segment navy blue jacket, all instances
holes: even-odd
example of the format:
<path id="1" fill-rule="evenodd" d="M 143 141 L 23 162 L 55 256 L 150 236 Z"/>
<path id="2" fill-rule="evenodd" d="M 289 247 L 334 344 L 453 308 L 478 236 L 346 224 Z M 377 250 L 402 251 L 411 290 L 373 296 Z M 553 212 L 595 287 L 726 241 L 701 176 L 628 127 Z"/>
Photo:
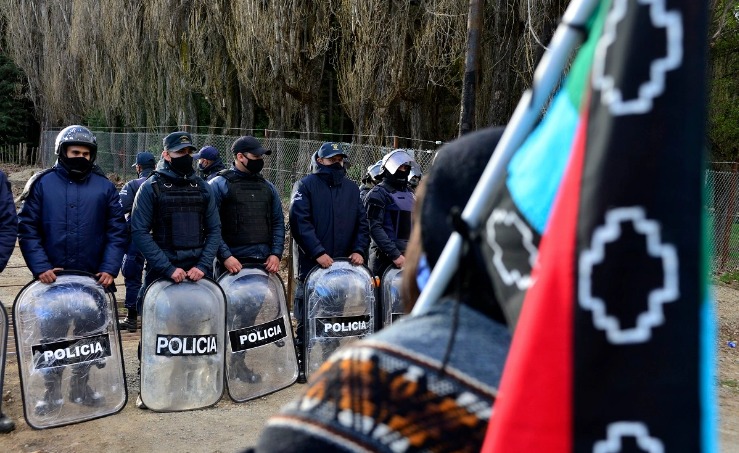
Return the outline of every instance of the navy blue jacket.
<path id="1" fill-rule="evenodd" d="M 4 173 L 0 171 L 0 273 L 4 270 L 12 254 L 15 244 L 17 236 L 17 219 L 15 207 L 10 184 Z"/>
<path id="2" fill-rule="evenodd" d="M 369 243 L 369 226 L 364 207 L 360 199 L 358 185 L 344 176 L 343 170 L 334 170 L 319 164 L 317 172 L 306 176 L 298 182 L 291 202 L 289 218 L 291 232 L 299 248 L 298 278 L 304 279 L 312 268 L 318 263 L 314 260 L 325 253 L 333 258 L 346 257 L 355 252 L 364 255 Z"/>
<path id="3" fill-rule="evenodd" d="M 142 169 L 140 177 L 129 181 L 123 187 L 119 193 L 121 203 L 127 222 L 127 230 L 129 235 L 129 239 L 126 254 L 130 257 L 138 253 L 138 249 L 130 237 L 130 217 L 136 193 L 145 180 L 149 177 L 153 170 L 153 168 L 148 168 L 146 169 Z"/>
<path id="4" fill-rule="evenodd" d="M 91 273 L 106 272 L 114 276 L 118 274 L 127 241 L 124 215 L 116 188 L 107 178 L 93 172 L 81 181 L 70 180 L 66 170 L 57 162 L 51 171 L 36 179 L 20 209 L 18 231 L 20 248 L 27 265 L 34 276 L 57 267 L 72 270 L 78 270 Z"/>
<path id="5" fill-rule="evenodd" d="M 415 199 L 415 195 L 409 191 L 406 184 L 396 189 L 387 179 L 369 190 L 363 200 L 368 217 L 370 229 L 370 236 L 372 243 L 373 250 L 377 249 L 383 254 L 391 260 L 397 259 L 400 255 L 404 253 L 407 245 L 408 240 L 397 240 L 392 222 L 386 215 L 386 207 L 396 204 L 390 193 L 394 191 L 401 192 L 410 198 Z"/>
<path id="6" fill-rule="evenodd" d="M 220 219 L 213 194 L 208 184 L 194 174 L 186 179 L 194 182 L 199 178 L 207 191 L 207 205 L 204 217 L 205 241 L 204 246 L 187 250 L 165 251 L 155 242 L 151 233 L 156 200 L 153 184 L 162 176 L 155 174 L 144 182 L 139 189 L 135 198 L 131 218 L 131 231 L 132 239 L 147 261 L 149 266 L 156 272 L 169 277 L 179 267 L 187 271 L 185 263 L 195 262 L 195 266 L 206 274 L 210 273 L 218 248 L 222 241 Z M 162 159 L 157 168 L 157 172 L 173 179 L 183 179 L 170 169 L 168 162 Z"/>
<path id="7" fill-rule="evenodd" d="M 138 190 L 145 180 L 149 177 L 153 170 L 153 168 L 146 169 L 142 169 L 140 177 L 129 181 L 124 185 L 119 194 L 122 207 L 125 215 L 129 216 L 132 210 L 135 197 Z"/>
<path id="8" fill-rule="evenodd" d="M 284 249 L 285 227 L 283 210 L 279 195 L 274 185 L 265 179 L 261 179 L 270 189 L 272 193 L 271 220 L 272 218 L 272 240 L 270 244 L 256 244 L 231 247 L 224 242 L 221 245 L 218 252 L 218 257 L 222 261 L 232 256 L 243 258 L 252 258 L 260 260 L 265 260 L 269 255 L 274 255 L 281 259 Z M 228 181 L 222 176 L 217 176 L 209 181 L 215 197 L 216 204 L 219 209 L 222 201 L 228 194 Z M 233 166 L 230 168 L 237 175 L 241 177 L 248 177 L 248 175 L 240 171 Z"/>
<path id="9" fill-rule="evenodd" d="M 217 173 L 227 168 L 223 162 L 220 157 L 215 161 L 208 167 L 202 170 L 198 169 L 199 176 L 205 180 L 209 182 L 217 176 Z"/>

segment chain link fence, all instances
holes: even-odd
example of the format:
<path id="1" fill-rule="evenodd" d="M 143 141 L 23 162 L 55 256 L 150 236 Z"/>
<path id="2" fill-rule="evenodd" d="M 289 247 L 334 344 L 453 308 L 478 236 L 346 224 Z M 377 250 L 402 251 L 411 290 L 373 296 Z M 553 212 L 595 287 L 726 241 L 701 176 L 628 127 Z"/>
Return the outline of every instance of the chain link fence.
<path id="1" fill-rule="evenodd" d="M 312 154 L 321 146 L 322 141 L 291 138 L 271 138 L 257 138 L 266 149 L 270 149 L 272 154 L 265 156 L 265 166 L 261 173 L 278 188 L 284 207 L 287 207 L 293 183 L 309 173 Z M 119 182 L 125 182 L 136 177 L 134 165 L 136 154 L 141 151 L 150 151 L 159 159 L 163 148 L 162 141 L 165 134 L 149 132 L 137 132 L 121 133 L 94 131 L 98 145 L 97 164 L 108 174 L 113 174 Z M 392 148 L 344 143 L 348 150 L 350 166 L 347 171 L 347 176 L 359 184 L 368 167 L 382 158 Z M 232 144 L 239 136 L 233 135 L 193 134 L 193 142 L 198 149 L 208 145 L 217 148 L 223 161 L 227 166 L 234 160 L 230 150 Z M 41 167 L 50 167 L 55 162 L 54 143 L 58 130 L 49 130 L 42 133 L 40 156 Z M 409 153 L 414 156 L 424 172 L 428 171 L 436 150 L 408 149 Z"/>
<path id="2" fill-rule="evenodd" d="M 739 207 L 739 174 L 736 162 L 730 165 L 719 163 L 712 165 L 718 169 L 707 170 L 705 177 L 705 183 L 708 195 L 706 205 L 709 222 L 710 242 L 712 257 L 711 267 L 714 274 L 720 274 L 739 270 L 739 215 L 737 211 Z"/>

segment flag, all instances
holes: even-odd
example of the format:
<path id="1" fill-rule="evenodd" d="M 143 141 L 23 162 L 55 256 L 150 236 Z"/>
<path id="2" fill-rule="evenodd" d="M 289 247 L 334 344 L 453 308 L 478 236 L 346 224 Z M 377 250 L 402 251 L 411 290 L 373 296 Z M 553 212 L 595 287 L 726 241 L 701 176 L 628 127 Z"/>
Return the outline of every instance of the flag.
<path id="1" fill-rule="evenodd" d="M 564 88 L 556 97 L 547 117 L 558 119 L 551 113 L 564 92 L 570 96 L 570 108 L 578 112 L 574 127 L 567 119 L 559 132 L 570 137 L 538 144 L 555 148 L 570 140 L 570 150 L 542 236 L 487 433 L 482 452 L 527 452 L 716 451 L 712 304 L 707 287 L 706 229 L 702 210 L 704 159 L 707 12 L 709 3 L 692 0 L 602 0 L 588 24 L 588 38 L 579 51 Z M 541 168 L 532 167 L 532 179 Z"/>

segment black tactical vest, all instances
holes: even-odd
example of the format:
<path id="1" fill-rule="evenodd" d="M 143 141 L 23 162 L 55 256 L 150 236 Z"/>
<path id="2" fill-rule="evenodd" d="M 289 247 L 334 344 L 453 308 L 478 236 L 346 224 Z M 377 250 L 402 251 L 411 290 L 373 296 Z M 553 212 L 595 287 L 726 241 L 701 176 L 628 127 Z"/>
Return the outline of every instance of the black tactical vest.
<path id="1" fill-rule="evenodd" d="M 201 181 L 173 180 L 157 176 L 153 185 L 157 200 L 153 225 L 152 229 L 154 241 L 164 250 L 179 250 L 199 248 L 204 246 L 205 239 L 204 228 L 204 217 L 207 205 L 207 199 L 205 193 L 205 188 L 200 186 Z"/>
<path id="2" fill-rule="evenodd" d="M 414 195 L 409 191 L 387 190 L 394 203 L 386 207 L 385 214 L 389 220 L 393 228 L 396 238 L 401 241 L 409 241 L 413 223 L 412 218 L 415 201 Z"/>
<path id="3" fill-rule="evenodd" d="M 261 176 L 250 176 L 244 177 L 237 175 L 232 169 L 218 173 L 227 180 L 228 194 L 221 202 L 220 213 L 223 240 L 230 247 L 257 244 L 272 244 L 272 199 L 273 195 L 271 189 Z"/>

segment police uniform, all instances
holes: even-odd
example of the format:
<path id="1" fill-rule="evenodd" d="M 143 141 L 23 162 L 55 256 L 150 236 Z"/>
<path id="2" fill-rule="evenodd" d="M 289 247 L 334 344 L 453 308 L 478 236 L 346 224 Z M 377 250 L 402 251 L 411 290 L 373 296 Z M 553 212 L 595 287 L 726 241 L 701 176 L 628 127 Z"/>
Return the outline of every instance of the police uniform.
<path id="1" fill-rule="evenodd" d="M 188 154 L 174 158 L 171 154 L 184 149 L 194 148 L 191 135 L 186 132 L 173 132 L 163 139 L 164 151 L 170 153 L 171 160 L 161 159 L 153 175 L 142 184 L 135 198 L 131 219 L 131 238 L 146 260 L 143 284 L 139 294 L 137 311 L 142 312 L 145 289 L 159 278 L 171 278 L 179 268 L 185 271 L 196 268 L 206 275 L 210 275 L 213 261 L 221 241 L 220 222 L 213 194 L 208 184 L 194 172 L 192 156 Z M 146 409 L 140 394 L 135 405 L 142 409 Z M 141 344 L 139 344 L 139 357 L 141 354 Z"/>
<path id="2" fill-rule="evenodd" d="M 122 327 L 127 328 L 129 332 L 135 332 L 137 328 L 137 300 L 142 282 L 142 275 L 145 259 L 129 236 L 128 247 L 122 263 L 121 270 L 126 288 L 126 296 L 124 305 L 129 315 L 121 323 Z M 124 213 L 127 217 L 127 226 L 130 234 L 130 217 L 136 193 L 140 187 L 153 171 L 156 163 L 153 155 L 149 152 L 139 152 L 132 167 L 141 166 L 139 177 L 128 182 L 124 185 L 119 194 Z"/>
<path id="3" fill-rule="evenodd" d="M 381 169 L 382 182 L 371 189 L 364 199 L 365 207 L 367 211 L 370 228 L 371 244 L 369 263 L 370 271 L 376 276 L 381 277 L 386 269 L 405 252 L 412 227 L 412 217 L 415 200 L 415 195 L 409 188 L 408 184 L 410 172 L 414 169 L 421 171 L 414 159 L 405 150 L 394 150 L 382 158 Z M 404 166 L 408 168 L 403 171 Z"/>
<path id="4" fill-rule="evenodd" d="M 218 260 L 220 264 L 230 257 L 234 257 L 241 263 L 264 264 L 271 254 L 281 260 L 284 247 L 285 226 L 281 202 L 277 191 L 273 184 L 266 180 L 255 167 L 254 172 L 241 172 L 235 163 L 230 169 L 219 172 L 209 183 L 213 191 L 220 215 L 223 241 L 218 251 Z M 241 154 L 247 159 L 247 164 L 263 165 L 263 159 L 248 159 L 247 153 L 259 157 L 272 152 L 263 148 L 254 137 L 244 136 L 236 140 L 231 149 L 234 155 Z M 241 356 L 230 354 L 230 363 L 242 380 L 257 382 L 262 378 L 244 364 Z M 237 314 L 238 319 L 230 320 L 242 326 L 249 326 L 253 325 L 261 307 Z M 218 264 L 217 275 L 223 267 Z"/>
<path id="5" fill-rule="evenodd" d="M 51 169 L 36 175 L 29 180 L 22 196 L 23 203 L 18 216 L 19 245 L 27 265 L 35 277 L 55 268 L 83 271 L 93 274 L 106 273 L 114 278 L 118 273 L 127 241 L 125 220 L 116 188 L 94 164 L 97 152 L 96 138 L 89 130 L 81 126 L 69 126 L 58 133 L 55 149 L 59 159 Z M 73 368 L 69 398 L 74 403 L 89 406 L 99 406 L 104 404 L 102 396 L 87 384 L 91 365 Z M 43 371 L 46 389 L 43 400 L 38 401 L 35 410 L 37 415 L 45 415 L 62 405 L 61 379 L 64 368 L 58 367 Z M 66 321 L 74 324 L 74 332 L 87 331 L 102 315 L 96 312 L 84 312 Z M 39 320 L 41 335 L 52 338 L 63 327 L 58 319 L 47 318 Z M 90 151 L 90 158 L 67 156 L 67 148 L 73 145 L 86 146 Z"/>
<path id="6" fill-rule="evenodd" d="M 303 339 L 304 333 L 303 312 L 304 308 L 304 280 L 311 269 L 317 264 L 316 259 L 325 254 L 334 257 L 346 257 L 354 253 L 364 256 L 369 240 L 369 228 L 365 211 L 360 199 L 358 185 L 345 177 L 345 168 L 333 168 L 317 163 L 315 173 L 306 176 L 298 182 L 290 205 L 290 230 L 299 248 L 298 267 L 298 279 L 294 299 L 294 314 L 297 321 L 296 344 L 302 367 L 304 363 Z M 332 157 L 330 147 L 337 144 L 324 143 L 318 153 L 318 157 Z M 328 153 L 321 154 L 325 147 Z"/>
<path id="7" fill-rule="evenodd" d="M 142 295 L 148 285 L 158 278 L 171 276 L 177 268 L 188 269 L 196 267 L 207 275 L 211 272 L 213 261 L 221 241 L 220 222 L 213 195 L 207 183 L 193 173 L 188 176 L 177 174 L 165 160 L 161 160 L 154 174 L 141 185 L 135 199 L 131 219 L 131 228 L 132 240 L 146 259 L 145 274 L 141 291 Z M 139 297 L 137 309 L 140 313 L 143 297 Z"/>

